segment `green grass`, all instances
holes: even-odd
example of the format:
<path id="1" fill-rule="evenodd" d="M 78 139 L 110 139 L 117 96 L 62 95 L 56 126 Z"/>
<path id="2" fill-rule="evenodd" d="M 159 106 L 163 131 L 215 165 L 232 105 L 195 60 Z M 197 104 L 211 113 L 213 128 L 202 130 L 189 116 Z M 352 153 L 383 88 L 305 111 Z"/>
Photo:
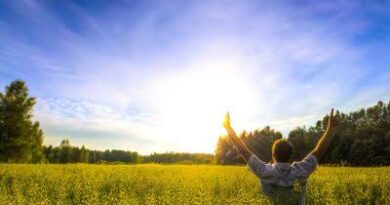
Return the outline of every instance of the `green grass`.
<path id="1" fill-rule="evenodd" d="M 0 164 L 0 204 L 270 204 L 269 199 L 260 193 L 257 178 L 244 167 L 222 166 L 156 165 L 18 165 Z M 390 167 L 376 168 L 336 168 L 320 167 L 309 179 L 306 200 L 307 204 L 390 204 Z"/>

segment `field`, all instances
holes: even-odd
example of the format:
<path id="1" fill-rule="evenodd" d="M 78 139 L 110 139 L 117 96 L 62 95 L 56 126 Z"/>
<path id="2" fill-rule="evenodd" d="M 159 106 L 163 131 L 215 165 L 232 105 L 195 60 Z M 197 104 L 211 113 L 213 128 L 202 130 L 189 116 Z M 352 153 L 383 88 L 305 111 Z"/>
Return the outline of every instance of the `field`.
<path id="1" fill-rule="evenodd" d="M 15 165 L 1 164 L 0 169 L 0 204 L 271 204 L 270 200 L 259 192 L 259 186 L 257 178 L 247 171 L 245 167 L 221 166 L 171 165 L 82 165 Z M 306 197 L 307 204 L 390 204 L 390 167 L 376 168 L 340 168 L 320 167 L 310 179 L 308 185 L 308 191 Z"/>

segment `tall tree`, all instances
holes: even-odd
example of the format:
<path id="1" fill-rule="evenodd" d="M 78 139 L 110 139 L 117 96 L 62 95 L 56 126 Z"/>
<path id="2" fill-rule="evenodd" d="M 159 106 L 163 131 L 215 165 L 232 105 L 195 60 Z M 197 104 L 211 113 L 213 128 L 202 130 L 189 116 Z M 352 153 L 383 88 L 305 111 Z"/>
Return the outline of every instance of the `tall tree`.
<path id="1" fill-rule="evenodd" d="M 233 145 L 230 141 L 226 136 L 220 136 L 218 140 L 217 147 L 215 151 L 215 159 L 216 163 L 224 165 L 233 164 L 242 164 L 245 162 L 244 161 L 240 156 L 236 149 L 235 149 Z"/>
<path id="2" fill-rule="evenodd" d="M 83 144 L 80 150 L 80 162 L 87 163 L 89 162 L 89 152 L 85 147 Z"/>
<path id="3" fill-rule="evenodd" d="M 275 141 L 282 138 L 282 134 L 278 131 L 276 131 L 270 127 L 266 125 L 263 129 L 250 132 L 243 131 L 239 136 L 245 143 L 251 151 L 263 160 L 268 162 L 272 160 L 272 146 Z M 239 154 L 230 141 L 227 137 L 221 136 L 218 141 L 216 150 L 215 151 L 215 159 L 216 163 L 221 164 L 243 164 L 244 160 L 239 156 Z"/>
<path id="4" fill-rule="evenodd" d="M 68 139 L 66 139 L 62 141 L 60 145 L 60 151 L 59 162 L 62 163 L 67 163 L 72 162 L 72 148 L 70 144 Z"/>
<path id="5" fill-rule="evenodd" d="M 337 112 L 336 117 L 339 123 L 335 131 L 335 135 L 329 148 L 321 160 L 324 163 L 347 163 L 358 166 L 385 165 L 390 165 L 390 122 L 389 105 L 379 101 L 377 104 L 366 109 L 362 109 L 348 114 Z M 289 133 L 289 140 L 296 146 L 294 160 L 298 160 L 307 155 L 314 145 L 326 126 L 328 116 L 324 116 L 323 119 L 318 121 L 315 126 L 311 126 L 308 130 L 302 130 L 302 128 L 297 128 Z"/>
<path id="6" fill-rule="evenodd" d="M 335 117 L 339 121 L 338 125 L 335 129 L 335 135 L 330 145 L 325 154 L 321 159 L 321 163 L 328 163 L 349 164 L 357 166 L 390 165 L 390 101 L 386 104 L 380 100 L 376 105 L 347 114 L 341 113 L 337 111 Z M 324 116 L 322 119 L 317 121 L 315 125 L 311 126 L 307 129 L 304 127 L 298 127 L 290 132 L 288 138 L 295 145 L 293 160 L 301 160 L 312 150 L 327 126 L 328 116 Z M 266 126 L 264 129 L 242 134 L 241 138 L 255 154 L 265 161 L 270 161 L 271 157 L 271 148 L 273 143 L 276 139 L 281 138 L 281 134 Z M 234 159 L 238 156 L 229 141 L 225 138 L 221 137 L 218 142 L 216 152 L 216 162 L 222 164 L 233 164 L 238 163 Z"/>
<path id="7" fill-rule="evenodd" d="M 40 128 L 39 123 L 32 121 L 33 114 L 33 107 L 36 103 L 35 98 L 29 96 L 28 89 L 24 81 L 16 80 L 6 87 L 5 92 L 0 94 L 0 161 L 5 162 L 39 162 L 43 160 L 43 149 L 42 145 L 43 137 L 43 132 Z"/>

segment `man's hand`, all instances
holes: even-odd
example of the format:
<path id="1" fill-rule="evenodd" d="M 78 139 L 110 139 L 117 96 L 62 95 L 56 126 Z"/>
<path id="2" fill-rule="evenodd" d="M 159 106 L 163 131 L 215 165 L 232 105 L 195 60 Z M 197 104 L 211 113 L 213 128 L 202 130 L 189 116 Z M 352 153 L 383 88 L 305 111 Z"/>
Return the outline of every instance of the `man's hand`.
<path id="1" fill-rule="evenodd" d="M 244 159 L 247 162 L 251 156 L 252 154 L 252 153 L 245 144 L 235 133 L 230 123 L 230 117 L 229 112 L 227 112 L 224 120 L 223 125 L 226 129 L 229 137 L 231 141 L 240 154 Z"/>
<path id="2" fill-rule="evenodd" d="M 230 129 L 231 127 L 230 121 L 230 117 L 229 112 L 227 112 L 224 119 L 223 125 L 226 129 Z"/>
<path id="3" fill-rule="evenodd" d="M 328 119 L 328 123 L 327 128 L 317 144 L 317 145 L 313 151 L 310 153 L 312 154 L 319 160 L 323 155 L 328 147 L 331 141 L 333 135 L 334 127 L 337 126 L 337 121 L 335 118 L 334 113 L 334 109 L 332 109 L 330 113 L 330 115 Z"/>
<path id="4" fill-rule="evenodd" d="M 329 116 L 328 121 L 328 129 L 334 130 L 332 129 L 338 125 L 338 123 L 336 117 L 334 115 L 334 110 L 332 107 L 332 109 Z"/>

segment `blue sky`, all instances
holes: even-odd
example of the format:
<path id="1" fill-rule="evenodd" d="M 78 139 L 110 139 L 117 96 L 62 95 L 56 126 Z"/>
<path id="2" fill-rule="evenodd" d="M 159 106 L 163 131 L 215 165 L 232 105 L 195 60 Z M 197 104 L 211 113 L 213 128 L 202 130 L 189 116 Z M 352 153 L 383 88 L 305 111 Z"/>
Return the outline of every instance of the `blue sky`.
<path id="1" fill-rule="evenodd" d="M 45 132 L 45 143 L 57 145 L 66 137 L 74 144 L 96 149 L 129 149 L 143 153 L 171 151 L 213 152 L 218 136 L 224 132 L 220 125 L 225 111 L 230 110 L 235 128 L 249 130 L 270 125 L 286 134 L 296 126 L 310 125 L 334 107 L 346 112 L 374 104 L 379 100 L 388 102 L 390 98 L 390 1 L 338 1 L 328 2 L 306 1 L 93 1 L 4 1 L 0 3 L 0 84 L 2 88 L 15 79 L 26 80 L 32 95 L 38 97 L 38 103 L 34 111 Z"/>

